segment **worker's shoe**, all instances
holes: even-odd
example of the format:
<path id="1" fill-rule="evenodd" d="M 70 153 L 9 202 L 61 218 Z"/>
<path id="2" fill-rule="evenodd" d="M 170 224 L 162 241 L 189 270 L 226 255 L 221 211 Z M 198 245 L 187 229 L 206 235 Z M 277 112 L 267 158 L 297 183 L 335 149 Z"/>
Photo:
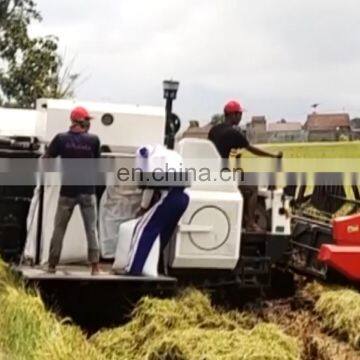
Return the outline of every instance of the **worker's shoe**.
<path id="1" fill-rule="evenodd" d="M 125 269 L 113 269 L 111 272 L 111 274 L 116 275 L 127 275 L 127 273 Z"/>
<path id="2" fill-rule="evenodd" d="M 56 266 L 50 265 L 47 267 L 47 273 L 51 274 L 55 274 L 56 272 Z"/>
<path id="3" fill-rule="evenodd" d="M 95 263 L 91 264 L 91 275 L 94 276 L 99 275 L 100 273 L 100 268 L 98 263 Z"/>

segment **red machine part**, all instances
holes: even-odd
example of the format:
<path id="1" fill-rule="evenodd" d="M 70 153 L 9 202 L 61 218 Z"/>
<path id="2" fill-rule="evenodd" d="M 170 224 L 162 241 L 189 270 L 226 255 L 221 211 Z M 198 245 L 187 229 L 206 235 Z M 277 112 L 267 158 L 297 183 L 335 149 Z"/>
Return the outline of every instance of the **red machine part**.
<path id="1" fill-rule="evenodd" d="M 357 214 L 344 217 L 340 217 L 333 220 L 332 225 L 332 229 L 333 239 L 334 243 L 340 246 L 360 246 L 360 214 Z"/>
<path id="2" fill-rule="evenodd" d="M 351 280 L 360 281 L 360 214 L 356 214 L 350 216 L 335 218 L 332 223 L 332 236 L 334 245 L 324 244 L 322 245 L 318 256 L 318 260 L 325 263 L 330 267 L 338 271 Z"/>
<path id="3" fill-rule="evenodd" d="M 348 279 L 356 281 L 360 281 L 360 246 L 343 246 L 323 244 L 325 245 L 322 245 L 318 256 L 318 260 L 324 263 L 338 271 L 347 277 Z"/>

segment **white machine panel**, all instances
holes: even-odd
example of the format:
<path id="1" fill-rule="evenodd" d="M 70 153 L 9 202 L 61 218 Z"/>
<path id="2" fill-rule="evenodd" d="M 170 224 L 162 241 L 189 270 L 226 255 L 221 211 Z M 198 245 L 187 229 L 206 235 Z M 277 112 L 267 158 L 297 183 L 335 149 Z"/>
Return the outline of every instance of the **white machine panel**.
<path id="1" fill-rule="evenodd" d="M 39 119 L 39 114 L 36 110 L 14 109 L 0 108 L 0 136 L 12 137 L 13 136 L 37 137 L 37 126 Z"/>
<path id="2" fill-rule="evenodd" d="M 175 254 L 172 267 L 177 268 L 193 268 L 234 269 L 239 259 L 240 254 L 241 234 L 242 214 L 243 200 L 240 192 L 236 193 L 209 191 L 189 191 L 190 199 L 190 203 L 189 207 L 181 220 L 175 247 Z"/>
<path id="3" fill-rule="evenodd" d="M 79 263 L 87 263 L 87 244 L 84 226 L 79 207 L 77 205 L 67 227 L 64 239 L 63 248 L 61 253 L 60 264 Z M 60 191 L 60 186 L 46 186 L 44 189 L 44 196 L 41 235 L 41 253 L 40 260 L 41 264 L 46 264 L 48 261 L 50 245 L 54 227 L 54 222 Z M 36 249 L 38 225 L 38 221 L 39 201 L 40 197 L 39 188 L 36 188 L 27 219 L 27 238 L 24 253 L 24 257 L 35 261 L 36 255 Z"/>
<path id="4" fill-rule="evenodd" d="M 219 178 L 215 184 L 210 181 L 194 181 L 188 192 L 190 199 L 190 204 L 179 224 L 179 229 L 174 248 L 174 255 L 172 264 L 173 268 L 234 269 L 238 262 L 240 254 L 243 199 L 235 180 L 224 181 Z M 194 168 L 198 171 L 207 164 L 212 174 L 219 173 L 221 165 L 221 159 L 214 145 L 209 140 L 191 139 L 183 139 L 178 145 L 177 149 L 183 157 L 184 169 Z"/>
<path id="5" fill-rule="evenodd" d="M 288 199 L 282 200 L 283 196 L 283 189 L 277 190 L 273 192 L 272 201 L 272 234 L 291 235 L 291 220 L 289 215 L 289 211 L 290 207 Z M 283 208 L 283 212 L 279 211 Z"/>
<path id="6" fill-rule="evenodd" d="M 266 210 L 271 210 L 271 233 L 275 235 L 291 235 L 291 228 L 290 207 L 290 203 L 289 197 L 284 196 L 283 189 L 277 189 L 272 191 L 262 188 L 261 188 L 258 195 L 265 197 Z"/>
<path id="7" fill-rule="evenodd" d="M 64 132 L 68 128 L 71 110 L 78 105 L 87 108 L 93 118 L 90 132 L 99 136 L 103 145 L 107 145 L 114 151 L 118 150 L 122 147 L 138 147 L 147 144 L 151 145 L 156 144 L 163 143 L 165 128 L 165 110 L 161 107 L 157 107 L 130 105 L 120 105 L 92 102 L 83 102 L 71 100 L 62 100 L 40 99 L 37 102 L 37 109 L 42 115 L 39 119 L 39 127 L 38 125 L 39 137 L 46 142 L 50 142 L 55 135 L 60 132 Z M 110 118 L 104 119 L 104 114 L 110 114 L 113 118 L 112 123 Z"/>

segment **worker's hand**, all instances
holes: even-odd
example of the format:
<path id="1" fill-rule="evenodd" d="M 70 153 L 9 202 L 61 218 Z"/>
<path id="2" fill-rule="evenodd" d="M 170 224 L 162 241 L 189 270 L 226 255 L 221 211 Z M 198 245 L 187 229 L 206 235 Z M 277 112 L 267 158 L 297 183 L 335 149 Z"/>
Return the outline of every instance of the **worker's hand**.
<path id="1" fill-rule="evenodd" d="M 137 219 L 138 217 L 142 217 L 147 211 L 147 209 L 141 208 L 140 208 L 136 214 Z"/>
<path id="2" fill-rule="evenodd" d="M 277 153 L 276 156 L 277 159 L 282 159 L 283 157 L 283 152 L 281 151 Z"/>

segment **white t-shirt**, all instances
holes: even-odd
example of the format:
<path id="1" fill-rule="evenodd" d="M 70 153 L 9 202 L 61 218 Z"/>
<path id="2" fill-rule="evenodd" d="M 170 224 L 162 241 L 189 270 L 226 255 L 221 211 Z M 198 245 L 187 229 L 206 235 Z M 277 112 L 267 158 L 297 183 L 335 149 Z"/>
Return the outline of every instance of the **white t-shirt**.
<path id="1" fill-rule="evenodd" d="M 168 149 L 162 145 L 150 145 L 144 146 L 138 149 L 136 153 L 135 168 L 139 170 L 144 173 L 149 174 L 162 172 L 163 173 L 179 173 L 184 171 L 183 166 L 183 160 L 181 155 L 175 151 Z M 146 188 L 143 192 L 143 195 L 141 205 L 142 208 L 147 209 L 151 202 L 152 198 L 154 194 L 154 187 L 150 188 Z"/>
<path id="2" fill-rule="evenodd" d="M 173 150 L 168 149 L 162 145 L 158 145 L 152 146 L 151 145 L 142 147 L 137 150 L 136 155 L 135 167 L 145 173 L 150 173 L 158 171 L 167 172 L 183 172 L 183 160 L 180 154 Z"/>

